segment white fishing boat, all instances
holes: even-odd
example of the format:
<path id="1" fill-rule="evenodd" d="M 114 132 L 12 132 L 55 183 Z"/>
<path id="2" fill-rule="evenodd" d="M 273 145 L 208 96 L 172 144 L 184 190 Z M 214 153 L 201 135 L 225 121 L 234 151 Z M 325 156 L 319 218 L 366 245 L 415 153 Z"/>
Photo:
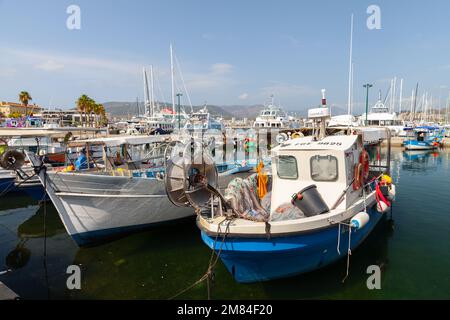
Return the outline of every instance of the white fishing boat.
<path id="1" fill-rule="evenodd" d="M 379 153 L 382 140 L 390 138 L 389 131 L 381 127 L 377 132 L 372 128 L 366 133 L 365 128 L 343 128 L 340 135 L 326 136 L 325 123 L 329 115 L 327 107 L 310 110 L 310 116 L 315 119 L 318 130 L 316 135 L 288 140 L 273 149 L 271 174 L 265 175 L 261 170 L 257 175 L 231 182 L 224 194 L 215 189 L 216 181 L 211 160 L 202 155 L 203 167 L 198 164 L 193 165 L 183 157 L 179 157 L 178 164 L 186 168 L 185 173 L 173 178 L 187 176 L 186 180 L 198 182 L 186 186 L 184 195 L 199 212 L 197 222 L 203 241 L 218 254 L 229 271 L 238 282 L 252 282 L 276 279 L 310 271 L 326 266 L 345 256 L 361 244 L 387 212 L 395 194 L 395 188 L 389 176 L 390 143 L 385 154 L 370 159 L 369 153 Z M 378 145 L 369 149 L 375 140 Z"/>
<path id="2" fill-rule="evenodd" d="M 83 147 L 86 152 L 86 158 L 78 171 L 63 170 L 46 167 L 34 153 L 26 152 L 28 156 L 57 211 L 69 235 L 81 246 L 101 241 L 117 235 L 142 230 L 155 225 L 189 217 L 193 215 L 193 210 L 187 205 L 175 205 L 167 196 L 165 184 L 166 160 L 165 150 L 169 147 L 170 137 L 162 135 L 154 136 L 123 136 L 76 141 L 69 144 L 70 148 Z M 233 166 L 223 167 L 220 176 L 226 182 L 234 173 L 241 172 Z M 96 146 L 101 146 L 103 150 L 103 158 L 95 160 L 90 154 L 90 150 Z"/>
<path id="3" fill-rule="evenodd" d="M 90 146 L 101 144 L 105 149 L 112 148 L 125 148 L 129 150 L 139 149 L 152 155 L 148 158 L 142 158 L 136 162 L 129 158 L 123 160 L 123 166 L 117 166 L 117 157 L 110 157 L 105 153 L 103 166 L 72 172 L 68 172 L 47 168 L 43 170 L 42 162 L 35 154 L 28 152 L 27 155 L 33 165 L 38 171 L 41 182 L 46 188 L 48 194 L 59 214 L 69 235 L 81 246 L 101 240 L 119 234 L 143 229 L 153 225 L 187 217 L 193 214 L 190 208 L 174 206 L 167 197 L 165 190 L 164 177 L 164 153 L 153 156 L 151 146 L 158 147 L 167 141 L 160 136 L 129 136 L 125 137 L 97 139 L 77 142 L 80 146 L 86 143 L 88 151 Z M 88 153 L 86 163 L 91 163 Z"/>

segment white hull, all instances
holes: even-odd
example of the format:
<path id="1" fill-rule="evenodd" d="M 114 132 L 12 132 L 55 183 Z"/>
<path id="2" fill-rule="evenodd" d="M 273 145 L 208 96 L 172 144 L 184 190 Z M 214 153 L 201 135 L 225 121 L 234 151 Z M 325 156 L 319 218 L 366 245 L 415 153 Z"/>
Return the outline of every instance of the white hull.
<path id="1" fill-rule="evenodd" d="M 46 175 L 42 170 L 39 175 L 42 184 L 47 186 L 47 192 L 55 207 L 68 233 L 79 245 L 83 245 L 98 241 L 105 238 L 122 233 L 142 229 L 151 225 L 189 217 L 195 215 L 191 207 L 177 207 L 172 204 L 165 193 L 164 182 L 153 179 L 122 177 L 116 177 L 98 174 L 70 173 L 58 173 L 50 172 Z M 33 159 L 34 155 L 28 154 L 33 163 L 40 160 Z"/>

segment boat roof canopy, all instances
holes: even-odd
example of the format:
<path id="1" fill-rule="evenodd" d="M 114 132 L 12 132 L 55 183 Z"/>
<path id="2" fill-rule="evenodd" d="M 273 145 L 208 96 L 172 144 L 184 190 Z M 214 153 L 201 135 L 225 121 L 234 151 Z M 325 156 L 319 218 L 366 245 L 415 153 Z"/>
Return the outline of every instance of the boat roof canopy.
<path id="1" fill-rule="evenodd" d="M 140 135 L 136 136 L 121 136 L 101 138 L 82 140 L 77 140 L 69 142 L 69 147 L 76 147 L 83 146 L 87 144 L 94 145 L 103 145 L 112 147 L 113 146 L 118 146 L 127 144 L 128 145 L 141 145 L 150 143 L 163 142 L 167 140 L 167 138 L 163 136 L 157 135 L 152 136 L 144 135 Z"/>
<path id="2" fill-rule="evenodd" d="M 274 147 L 274 151 L 284 151 L 291 150 L 289 151 L 302 150 L 339 150 L 343 151 L 347 150 L 352 147 L 357 140 L 359 135 L 335 135 L 333 136 L 328 136 L 321 140 L 314 141 L 314 137 L 310 136 L 306 137 L 289 140 L 275 148 Z"/>

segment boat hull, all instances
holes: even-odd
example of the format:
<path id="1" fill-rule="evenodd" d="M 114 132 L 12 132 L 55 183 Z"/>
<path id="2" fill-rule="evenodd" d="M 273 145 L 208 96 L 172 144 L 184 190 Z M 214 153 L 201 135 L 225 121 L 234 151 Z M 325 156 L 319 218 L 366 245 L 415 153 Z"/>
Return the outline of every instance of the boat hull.
<path id="1" fill-rule="evenodd" d="M 1 178 L 0 179 L 0 193 L 8 191 L 14 191 L 15 189 L 14 182 L 15 184 L 15 177 L 3 177 Z"/>
<path id="2" fill-rule="evenodd" d="M 228 270 L 233 276 L 237 282 L 246 283 L 265 281 L 292 276 L 312 271 L 326 266 L 346 256 L 349 245 L 348 228 L 344 226 L 340 227 L 341 232 L 339 249 L 338 253 L 338 237 L 339 227 L 335 225 L 326 229 L 310 233 L 288 236 L 265 238 L 250 238 L 227 236 L 223 244 L 221 235 L 215 243 L 215 237 L 207 235 L 203 230 L 201 236 L 203 240 L 210 248 L 214 248 L 216 252 L 220 251 L 220 257 Z M 351 249 L 358 247 L 374 228 L 384 215 L 377 212 L 375 207 L 367 211 L 370 216 L 369 222 L 360 230 L 352 229 L 351 238 Z"/>
<path id="3" fill-rule="evenodd" d="M 79 246 L 91 245 L 122 234 L 145 229 L 151 226 L 188 217 L 195 215 L 191 207 L 177 207 L 171 203 L 165 192 L 164 182 L 156 179 L 131 177 L 127 176 L 113 176 L 104 174 L 49 172 L 43 171 L 38 174 L 42 185 L 46 186 L 47 193 L 54 205 L 68 233 Z M 27 155 L 35 166 L 39 166 L 39 160 L 32 154 Z"/>
<path id="4" fill-rule="evenodd" d="M 75 241 L 80 246 L 84 246 L 99 242 L 118 235 L 143 230 L 152 226 L 188 217 L 193 216 L 193 212 L 191 208 L 175 207 L 165 195 L 157 196 L 140 196 L 120 197 L 107 195 L 95 196 L 83 196 L 71 194 L 64 194 L 52 195 L 49 191 L 50 196 L 55 204 L 68 233 Z"/>
<path id="5" fill-rule="evenodd" d="M 432 150 L 438 148 L 433 143 L 417 141 L 412 140 L 414 141 L 405 141 L 404 144 L 406 150 Z"/>

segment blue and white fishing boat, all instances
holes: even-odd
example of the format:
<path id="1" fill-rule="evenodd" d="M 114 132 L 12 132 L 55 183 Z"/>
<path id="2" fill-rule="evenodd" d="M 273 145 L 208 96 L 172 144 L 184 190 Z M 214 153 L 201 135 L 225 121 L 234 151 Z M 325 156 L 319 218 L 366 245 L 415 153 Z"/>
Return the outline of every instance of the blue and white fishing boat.
<path id="1" fill-rule="evenodd" d="M 429 126 L 422 126 L 418 127 L 408 130 L 412 133 L 409 135 L 409 139 L 404 140 L 404 146 L 406 150 L 428 150 L 437 149 L 440 145 L 444 136 L 442 131 L 439 127 Z"/>
<path id="2" fill-rule="evenodd" d="M 365 128 L 344 128 L 340 135 L 325 136 L 325 119 L 330 115 L 327 107 L 310 110 L 310 117 L 314 117 L 321 129 L 316 136 L 304 137 L 285 141 L 272 151 L 272 171 L 266 177 L 262 172 L 246 179 L 232 181 L 223 195 L 214 188 L 214 176 L 211 172 L 210 161 L 204 161 L 205 171 L 192 171 L 190 163 L 185 163 L 189 181 L 201 181 L 185 189 L 186 196 L 199 213 L 197 220 L 203 242 L 218 254 L 229 271 L 238 282 L 255 282 L 287 277 L 311 271 L 328 265 L 347 255 L 352 250 L 359 246 L 385 215 L 395 194 L 395 188 L 389 176 L 390 148 L 388 143 L 386 158 L 381 155 L 371 162 L 365 147 Z M 381 128 L 378 132 L 380 146 L 383 139 L 391 139 L 388 129 Z M 369 140 L 372 144 L 375 132 L 371 128 Z M 266 194 L 259 192 L 268 189 Z"/>

